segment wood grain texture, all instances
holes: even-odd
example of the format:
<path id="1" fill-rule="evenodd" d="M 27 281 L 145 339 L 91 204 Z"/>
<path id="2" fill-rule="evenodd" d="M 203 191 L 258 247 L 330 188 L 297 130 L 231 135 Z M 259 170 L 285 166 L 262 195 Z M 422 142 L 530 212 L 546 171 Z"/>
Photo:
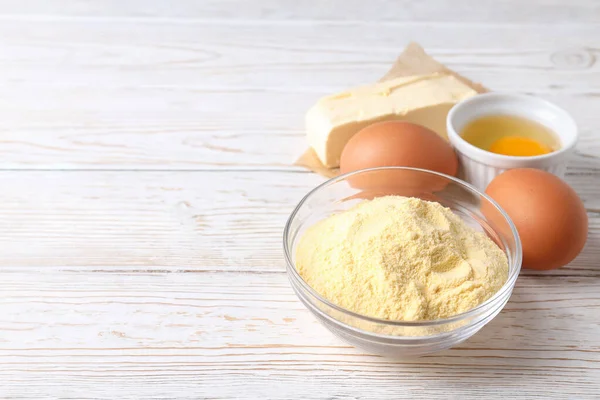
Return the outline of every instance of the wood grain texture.
<path id="1" fill-rule="evenodd" d="M 589 396 L 599 391 L 600 350 L 595 330 L 600 323 L 599 278 L 521 277 L 506 309 L 484 330 L 457 348 L 433 356 L 400 363 L 383 358 L 365 355 L 337 340 L 315 321 L 297 300 L 284 274 L 194 273 L 179 274 L 43 273 L 35 275 L 17 272 L 4 274 L 0 286 L 2 314 L 0 321 L 0 375 L 4 384 L 0 389 L 4 398 L 25 393 L 40 395 L 50 389 L 66 398 L 75 397 L 81 391 L 94 398 L 111 398 L 116 394 L 138 398 L 196 398 L 200 397 L 245 398 L 333 398 L 342 397 L 372 399 L 401 396 L 423 398 L 439 395 L 460 398 L 485 395 L 490 398 L 499 393 L 511 397 L 543 394 L 545 398 L 563 398 L 567 395 Z"/>
<path id="2" fill-rule="evenodd" d="M 315 3 L 290 1 L 90 0 L 0 0 L 0 275 L 0 399 L 244 399 L 525 398 L 597 398 L 600 391 L 600 147 L 600 41 L 600 4 L 593 0 L 485 1 L 377 1 L 339 0 Z M 574 114 L 582 137 L 566 178 L 583 199 L 590 219 L 589 240 L 582 254 L 567 267 L 549 272 L 524 271 L 505 310 L 478 334 L 460 346 L 435 356 L 401 362 L 370 356 L 339 341 L 320 325 L 296 298 L 286 279 L 281 232 L 291 210 L 322 178 L 290 165 L 305 147 L 303 113 L 319 96 L 380 78 L 407 42 L 419 41 L 436 59 L 495 90 L 530 93 L 552 100 Z"/>
<path id="3" fill-rule="evenodd" d="M 212 19 L 252 21 L 295 21 L 299 20 L 320 21 L 403 21 L 451 22 L 528 24 L 543 23 L 563 23 L 567 24 L 596 23 L 600 20 L 600 7 L 597 2 L 586 0 L 574 0 L 567 3 L 560 0 L 540 0 L 524 2 L 517 0 L 480 0 L 475 4 L 468 0 L 415 2 L 408 0 L 391 1 L 387 0 L 378 0 L 367 2 L 356 0 L 339 0 L 306 4 L 292 0 L 263 0 L 251 3 L 241 0 L 210 0 L 206 1 L 182 0 L 175 2 L 167 0 L 130 0 L 126 2 L 115 0 L 94 1 L 36 0 L 22 0 L 18 2 L 3 1 L 1 14 L 16 16 L 88 16 L 108 18 L 127 17 L 158 19 L 170 18 L 183 19 Z"/>
<path id="4" fill-rule="evenodd" d="M 180 19 L 165 21 L 140 21 L 62 19 L 52 17 L 41 21 L 9 19 L 0 22 L 0 121 L 0 168 L 109 169 L 288 168 L 305 146 L 303 112 L 322 95 L 375 80 L 382 76 L 409 39 L 417 39 L 439 60 L 476 81 L 484 82 L 494 90 L 526 92 L 544 97 L 572 111 L 582 130 L 581 151 L 596 156 L 600 150 L 594 129 L 600 125 L 600 64 L 595 61 L 599 54 L 599 25 L 566 25 L 558 36 L 554 25 L 527 27 L 527 41 L 521 40 L 524 31 L 484 25 L 405 23 L 352 23 L 246 24 L 236 21 L 225 23 L 186 23 Z M 354 38 L 351 46 L 344 38 Z"/>
<path id="5" fill-rule="evenodd" d="M 60 270 L 125 271 L 199 271 L 280 272 L 284 269 L 282 232 L 289 214 L 309 189 L 324 181 L 322 177 L 306 173 L 287 173 L 272 171 L 223 172 L 213 171 L 17 171 L 0 171 L 0 224 L 4 227 L 0 234 L 0 263 L 5 271 L 56 269 Z M 596 175 L 570 175 L 570 181 L 582 197 L 589 211 L 590 231 L 587 246 L 577 260 L 560 270 L 543 273 L 565 276 L 600 276 L 597 262 L 600 257 L 600 204 Z"/>

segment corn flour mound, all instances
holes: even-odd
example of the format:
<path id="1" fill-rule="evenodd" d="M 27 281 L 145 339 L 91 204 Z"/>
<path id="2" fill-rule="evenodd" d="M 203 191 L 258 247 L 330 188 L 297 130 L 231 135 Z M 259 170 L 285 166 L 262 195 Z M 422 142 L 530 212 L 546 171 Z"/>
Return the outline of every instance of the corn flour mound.
<path id="1" fill-rule="evenodd" d="M 398 196 L 386 196 L 363 202 L 348 210 L 331 216 L 308 228 L 299 241 L 296 254 L 296 268 L 305 281 L 315 290 L 333 303 L 360 314 L 383 319 L 413 321 L 445 318 L 469 310 L 488 299 L 502 287 L 508 276 L 508 260 L 503 251 L 484 233 L 475 231 L 449 209 L 435 202 Z"/>

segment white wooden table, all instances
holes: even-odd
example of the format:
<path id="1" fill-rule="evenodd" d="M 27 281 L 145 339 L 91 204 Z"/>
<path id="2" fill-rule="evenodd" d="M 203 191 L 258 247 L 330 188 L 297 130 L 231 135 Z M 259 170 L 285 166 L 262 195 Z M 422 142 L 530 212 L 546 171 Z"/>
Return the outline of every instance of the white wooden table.
<path id="1" fill-rule="evenodd" d="M 332 0 L 327 2 L 216 0 L 116 0 L 94 1 L 32 0 L 0 2 L 0 399 L 59 398 L 63 399 L 206 398 L 290 399 L 475 398 L 596 398 L 600 397 L 600 3 L 594 0 L 497 1 Z M 289 213 L 306 192 L 324 179 L 291 165 L 304 148 L 303 118 L 305 110 L 321 95 L 378 79 L 410 40 L 419 41 L 436 59 L 495 90 L 532 93 L 554 101 L 574 114 L 583 135 L 566 177 L 585 202 L 590 220 L 589 241 L 583 253 L 570 266 L 548 273 L 524 272 L 505 311 L 471 340 L 439 355 L 402 363 L 367 355 L 337 340 L 315 321 L 296 298 L 288 284 L 282 252 L 282 229 Z"/>

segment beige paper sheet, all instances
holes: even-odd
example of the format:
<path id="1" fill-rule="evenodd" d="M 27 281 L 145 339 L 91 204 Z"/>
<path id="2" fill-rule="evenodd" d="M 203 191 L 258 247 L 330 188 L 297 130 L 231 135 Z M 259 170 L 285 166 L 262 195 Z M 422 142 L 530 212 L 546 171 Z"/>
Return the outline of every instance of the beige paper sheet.
<path id="1" fill-rule="evenodd" d="M 451 70 L 428 55 L 419 44 L 412 42 L 404 49 L 391 68 L 379 81 L 383 81 L 403 76 L 430 74 L 440 72 L 451 74 L 480 93 L 488 91 L 485 87 L 466 78 Z M 339 168 L 329 169 L 322 164 L 313 149 L 310 148 L 293 164 L 304 167 L 323 176 L 330 178 L 339 175 Z"/>

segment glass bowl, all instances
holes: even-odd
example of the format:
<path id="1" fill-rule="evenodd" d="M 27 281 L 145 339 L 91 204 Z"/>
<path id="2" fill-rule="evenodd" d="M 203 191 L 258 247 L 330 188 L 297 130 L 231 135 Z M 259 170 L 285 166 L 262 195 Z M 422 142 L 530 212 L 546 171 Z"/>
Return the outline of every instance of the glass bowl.
<path id="1" fill-rule="evenodd" d="M 285 227 L 283 238 L 287 272 L 291 285 L 298 297 L 325 327 L 345 341 L 370 353 L 399 358 L 426 355 L 449 348 L 471 337 L 500 312 L 508 301 L 520 271 L 522 258 L 521 245 L 516 228 L 506 213 L 490 198 L 467 183 L 456 178 L 427 170 L 404 167 L 383 167 L 356 171 L 329 180 L 308 193 L 293 211 Z M 414 197 L 437 202 L 449 208 L 469 225 L 489 236 L 507 255 L 509 267 L 508 279 L 499 291 L 482 304 L 466 312 L 444 319 L 412 322 L 384 320 L 358 314 L 341 307 L 324 298 L 305 282 L 297 271 L 294 263 L 297 244 L 304 231 L 319 220 L 348 209 L 362 201 L 386 195 L 398 195 Z"/>

